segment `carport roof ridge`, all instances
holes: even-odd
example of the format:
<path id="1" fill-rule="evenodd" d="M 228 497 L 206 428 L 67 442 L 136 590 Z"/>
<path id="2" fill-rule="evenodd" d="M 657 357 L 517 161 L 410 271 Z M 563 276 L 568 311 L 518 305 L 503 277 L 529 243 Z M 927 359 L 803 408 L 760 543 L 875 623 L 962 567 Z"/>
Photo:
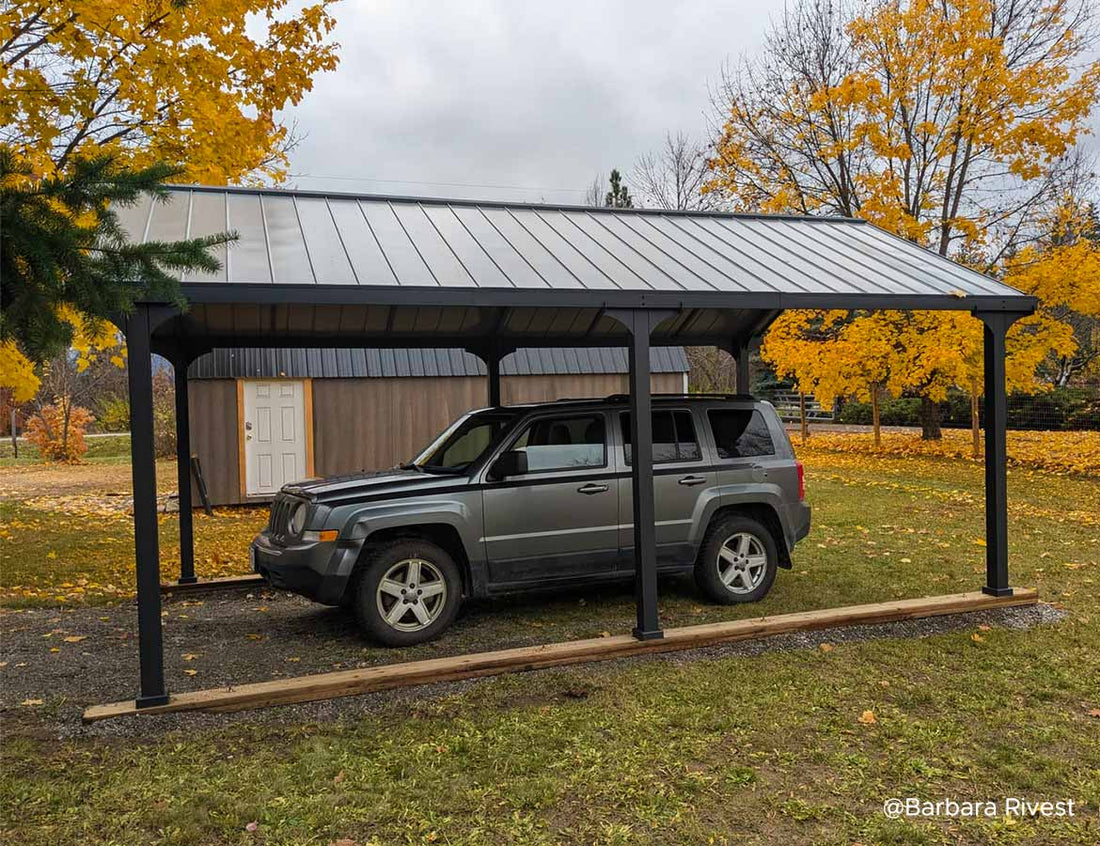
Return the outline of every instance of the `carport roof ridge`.
<path id="1" fill-rule="evenodd" d="M 123 228 L 133 241 L 170 240 L 234 230 L 240 239 L 220 251 L 223 268 L 216 274 L 193 274 L 182 279 L 185 296 L 193 303 L 393 304 L 423 306 L 657 308 L 691 309 L 874 308 L 1030 311 L 1035 300 L 1002 283 L 862 221 L 848 218 L 600 208 L 307 191 L 170 185 L 166 203 L 148 197 L 118 211 Z"/>

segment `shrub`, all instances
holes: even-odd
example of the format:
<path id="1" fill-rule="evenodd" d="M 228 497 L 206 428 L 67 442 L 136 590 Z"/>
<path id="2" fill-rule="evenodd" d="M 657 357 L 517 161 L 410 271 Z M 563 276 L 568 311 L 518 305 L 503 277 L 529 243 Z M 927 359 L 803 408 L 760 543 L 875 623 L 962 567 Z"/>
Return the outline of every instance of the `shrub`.
<path id="1" fill-rule="evenodd" d="M 1072 388 L 1059 388 L 1037 394 L 1011 394 L 1007 399 L 1007 428 L 1017 430 L 1060 431 L 1100 430 L 1100 399 L 1084 390 Z M 882 425 L 915 427 L 920 425 L 919 414 L 920 400 L 913 398 L 886 399 L 879 405 Z M 969 428 L 971 424 L 970 395 L 960 391 L 951 391 L 945 401 L 939 404 L 941 424 L 944 428 Z M 837 417 L 837 422 L 848 424 L 871 425 L 871 407 L 868 403 L 844 402 Z M 984 412 L 979 417 L 984 423 Z"/>
<path id="2" fill-rule="evenodd" d="M 152 381 L 153 399 L 154 449 L 156 457 L 161 458 L 171 457 L 175 455 L 177 438 L 176 437 L 174 391 L 174 380 L 168 371 L 161 369 L 154 372 Z"/>
<path id="3" fill-rule="evenodd" d="M 27 440 L 35 445 L 43 459 L 68 463 L 78 463 L 88 449 L 84 437 L 87 426 L 96 419 L 87 409 L 72 405 L 67 398 L 58 398 L 51 404 L 41 409 L 28 420 L 24 433 Z"/>
<path id="4" fill-rule="evenodd" d="M 124 397 L 116 394 L 111 394 L 101 400 L 96 417 L 101 430 L 107 432 L 127 432 L 129 428 L 129 417 L 130 413 L 128 400 Z"/>

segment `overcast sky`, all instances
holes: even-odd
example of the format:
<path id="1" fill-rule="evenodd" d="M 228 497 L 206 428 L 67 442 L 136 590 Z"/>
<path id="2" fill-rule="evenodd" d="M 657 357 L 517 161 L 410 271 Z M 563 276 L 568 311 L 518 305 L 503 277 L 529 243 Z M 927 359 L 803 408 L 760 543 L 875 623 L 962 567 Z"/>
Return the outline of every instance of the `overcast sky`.
<path id="1" fill-rule="evenodd" d="M 781 13 L 783 0 L 681 0 L 347 0 L 333 8 L 338 23 L 333 37 L 343 45 L 338 70 L 318 77 L 302 103 L 287 113 L 307 136 L 292 156 L 292 185 L 311 189 L 579 203 L 594 177 L 616 167 L 628 174 L 638 156 L 659 146 L 666 131 L 684 130 L 702 137 L 708 133 L 709 93 L 726 61 L 757 51 L 770 17 Z"/>

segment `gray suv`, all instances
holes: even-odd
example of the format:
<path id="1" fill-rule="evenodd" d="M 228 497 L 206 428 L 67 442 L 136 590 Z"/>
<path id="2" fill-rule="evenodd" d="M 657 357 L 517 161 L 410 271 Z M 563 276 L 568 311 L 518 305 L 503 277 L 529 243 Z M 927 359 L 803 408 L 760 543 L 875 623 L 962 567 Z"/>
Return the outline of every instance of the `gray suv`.
<path id="1" fill-rule="evenodd" d="M 402 646 L 429 640 L 451 624 L 463 599 L 634 576 L 630 428 L 628 397 L 603 398 L 481 409 L 460 417 L 410 462 L 392 470 L 312 480 L 285 486 L 273 502 L 269 525 L 251 544 L 252 567 L 274 587 L 295 591 L 322 603 L 352 607 L 362 628 L 385 645 Z M 746 396 L 654 395 L 652 416 L 658 569 L 663 573 L 693 572 L 699 588 L 716 603 L 757 601 L 769 591 L 778 567 L 790 568 L 790 550 L 810 529 L 810 510 L 804 501 L 802 468 L 773 406 Z"/>

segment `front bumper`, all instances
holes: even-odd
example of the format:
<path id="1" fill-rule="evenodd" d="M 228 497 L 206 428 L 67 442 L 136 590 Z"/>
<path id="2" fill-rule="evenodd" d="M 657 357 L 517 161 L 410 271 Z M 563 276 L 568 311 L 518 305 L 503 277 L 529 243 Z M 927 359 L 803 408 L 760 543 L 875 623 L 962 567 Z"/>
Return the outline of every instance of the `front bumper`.
<path id="1" fill-rule="evenodd" d="M 250 561 L 253 571 L 260 575 L 274 588 L 291 591 L 324 604 L 339 605 L 342 601 L 361 548 L 361 543 L 329 542 L 304 543 L 282 546 L 274 544 L 268 531 L 264 531 L 254 539 L 250 547 Z"/>

